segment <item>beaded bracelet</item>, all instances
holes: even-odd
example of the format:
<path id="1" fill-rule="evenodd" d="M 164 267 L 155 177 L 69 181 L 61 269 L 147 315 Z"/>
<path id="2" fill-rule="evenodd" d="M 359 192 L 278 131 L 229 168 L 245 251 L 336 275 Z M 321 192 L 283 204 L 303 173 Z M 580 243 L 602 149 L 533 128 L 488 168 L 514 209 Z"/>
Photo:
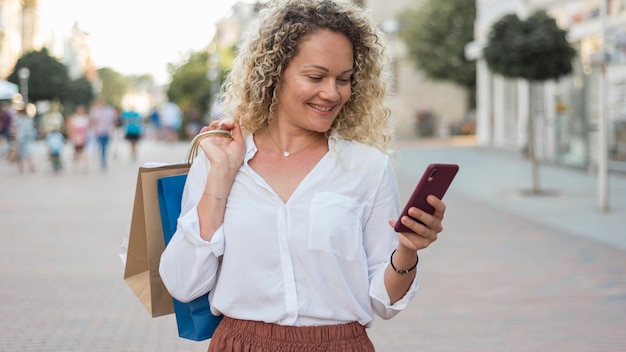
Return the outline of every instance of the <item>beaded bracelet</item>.
<path id="1" fill-rule="evenodd" d="M 419 260 L 419 256 L 416 257 L 416 261 L 415 263 L 411 268 L 407 269 L 398 269 L 394 266 L 392 258 L 393 258 L 393 253 L 394 255 L 396 251 L 395 248 L 390 257 L 390 262 L 391 266 L 395 272 L 401 275 L 404 275 L 410 272 L 415 269 L 418 264 Z"/>

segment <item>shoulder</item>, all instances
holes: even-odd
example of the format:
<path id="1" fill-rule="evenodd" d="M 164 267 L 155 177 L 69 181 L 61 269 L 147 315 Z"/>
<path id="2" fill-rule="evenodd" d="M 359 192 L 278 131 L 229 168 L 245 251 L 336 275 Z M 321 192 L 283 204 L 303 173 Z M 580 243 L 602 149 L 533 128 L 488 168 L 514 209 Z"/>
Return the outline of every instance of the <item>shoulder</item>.
<path id="1" fill-rule="evenodd" d="M 346 140 L 339 137 L 330 137 L 329 142 L 330 156 L 335 160 L 337 171 L 346 173 L 360 182 L 372 182 L 376 184 L 382 179 L 387 171 L 392 167 L 390 156 L 377 148 L 354 140 Z"/>
<path id="2" fill-rule="evenodd" d="M 389 156 L 377 148 L 357 141 L 344 139 L 337 135 L 331 134 L 329 141 L 329 147 L 331 151 L 339 157 L 348 159 L 349 160 L 354 160 L 360 163 L 372 164 L 387 163 L 389 160 Z"/>

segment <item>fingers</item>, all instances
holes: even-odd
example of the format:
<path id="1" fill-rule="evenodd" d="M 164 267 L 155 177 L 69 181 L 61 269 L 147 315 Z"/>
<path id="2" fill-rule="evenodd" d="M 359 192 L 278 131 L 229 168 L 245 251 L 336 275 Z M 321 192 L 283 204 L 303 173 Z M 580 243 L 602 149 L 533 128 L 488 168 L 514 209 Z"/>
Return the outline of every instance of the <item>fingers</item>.
<path id="1" fill-rule="evenodd" d="M 207 132 L 213 130 L 230 130 L 233 128 L 234 122 L 229 120 L 214 120 L 207 126 L 203 126 L 200 131 L 200 133 Z"/>
<path id="2" fill-rule="evenodd" d="M 446 208 L 445 203 L 432 195 L 427 198 L 428 203 L 435 209 L 434 213 L 431 215 L 415 207 L 409 209 L 409 216 L 403 216 L 400 220 L 403 224 L 414 232 L 402 233 L 403 244 L 412 249 L 421 249 L 425 248 L 433 242 L 437 240 L 439 233 L 443 231 L 442 222 Z M 396 221 L 392 219 L 388 222 L 391 226 L 395 225 Z"/>
<path id="3" fill-rule="evenodd" d="M 239 140 L 243 140 L 240 130 L 239 126 L 231 120 L 217 120 L 212 122 L 207 126 L 202 127 L 199 133 L 199 135 L 203 134 L 207 137 L 214 137 L 212 136 L 220 137 L 228 137 L 234 139 L 233 135 L 233 131 L 237 128 L 237 133 Z"/>
<path id="4" fill-rule="evenodd" d="M 434 211 L 433 216 L 441 220 L 443 220 L 444 215 L 446 208 L 446 207 L 445 203 L 441 200 L 434 196 L 431 195 L 427 197 L 427 202 L 436 210 Z"/>
<path id="5" fill-rule="evenodd" d="M 232 120 L 217 120 L 212 122 L 207 126 L 202 127 L 200 133 L 204 135 L 199 144 L 212 164 L 222 163 L 226 163 L 234 165 L 240 165 L 243 160 L 245 152 L 245 141 L 240 126 Z"/>

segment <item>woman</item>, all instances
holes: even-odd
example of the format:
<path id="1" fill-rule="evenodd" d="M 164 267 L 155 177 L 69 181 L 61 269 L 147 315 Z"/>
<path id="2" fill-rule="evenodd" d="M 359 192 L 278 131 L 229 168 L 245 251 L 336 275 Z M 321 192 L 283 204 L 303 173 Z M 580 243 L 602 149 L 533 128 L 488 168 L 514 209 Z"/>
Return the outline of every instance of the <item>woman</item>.
<path id="1" fill-rule="evenodd" d="M 376 29 L 357 6 L 325 0 L 272 1 L 260 15 L 259 27 L 243 44 L 225 88 L 223 110 L 233 121 L 213 121 L 208 129 L 228 129 L 233 139 L 214 136 L 201 141 L 202 152 L 189 171 L 177 231 L 161 258 L 160 273 L 165 284 L 175 298 L 186 302 L 211 290 L 212 313 L 225 315 L 210 342 L 209 351 L 374 351 L 365 331 L 377 315 L 387 320 L 405 308 L 417 290 L 417 251 L 428 246 L 441 230 L 445 204 L 431 195 L 429 202 L 436 210 L 432 216 L 413 208 L 410 214 L 427 225 L 422 225 L 406 216 L 401 222 L 416 232 L 396 234 L 392 228 L 399 213 L 398 189 L 389 154 L 392 132 L 385 100 L 384 51 Z"/>
<path id="2" fill-rule="evenodd" d="M 86 144 L 88 140 L 90 127 L 90 123 L 86 108 L 82 105 L 78 105 L 74 113 L 69 118 L 67 124 L 68 137 L 74 148 L 74 155 L 73 159 L 75 168 L 75 171 L 80 171 L 87 172 L 88 166 L 84 153 Z"/>

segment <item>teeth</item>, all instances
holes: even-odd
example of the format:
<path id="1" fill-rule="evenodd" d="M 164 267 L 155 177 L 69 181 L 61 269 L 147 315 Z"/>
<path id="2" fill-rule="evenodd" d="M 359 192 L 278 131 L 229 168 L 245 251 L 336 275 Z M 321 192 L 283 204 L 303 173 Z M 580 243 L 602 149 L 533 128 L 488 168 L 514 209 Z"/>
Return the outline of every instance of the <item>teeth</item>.
<path id="1" fill-rule="evenodd" d="M 313 104 L 310 104 L 312 107 L 316 109 L 324 112 L 328 112 L 328 111 L 332 110 L 332 107 L 324 107 Z"/>

